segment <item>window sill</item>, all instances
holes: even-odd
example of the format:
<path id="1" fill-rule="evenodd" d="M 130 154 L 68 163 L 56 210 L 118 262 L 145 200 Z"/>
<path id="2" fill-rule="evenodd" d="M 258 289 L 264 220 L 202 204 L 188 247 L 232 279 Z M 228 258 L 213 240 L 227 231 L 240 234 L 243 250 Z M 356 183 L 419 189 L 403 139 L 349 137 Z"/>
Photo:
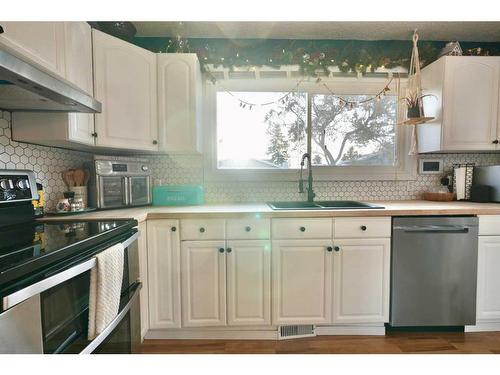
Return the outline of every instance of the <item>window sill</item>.
<path id="1" fill-rule="evenodd" d="M 348 169 L 343 170 L 332 167 L 313 167 L 313 175 L 314 181 L 372 181 L 376 180 L 385 181 L 405 181 L 416 180 L 416 164 L 414 161 L 408 170 L 399 170 L 389 167 L 348 167 Z M 284 170 L 280 171 L 272 170 L 211 170 L 205 169 L 205 181 L 261 181 L 265 182 L 270 181 L 299 181 L 299 170 Z M 307 180 L 307 169 L 304 169 L 303 178 Z"/>

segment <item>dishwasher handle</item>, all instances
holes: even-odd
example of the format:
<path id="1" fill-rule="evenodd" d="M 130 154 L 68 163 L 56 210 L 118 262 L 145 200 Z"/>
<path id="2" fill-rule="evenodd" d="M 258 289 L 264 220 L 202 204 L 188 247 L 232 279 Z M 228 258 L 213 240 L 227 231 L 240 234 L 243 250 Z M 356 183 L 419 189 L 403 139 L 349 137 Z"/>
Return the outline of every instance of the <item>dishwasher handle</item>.
<path id="1" fill-rule="evenodd" d="M 470 228 L 471 227 L 465 226 L 460 226 L 448 225 L 450 226 L 442 225 L 421 225 L 417 226 L 396 226 L 392 229 L 399 231 L 403 231 L 407 233 L 468 233 Z"/>

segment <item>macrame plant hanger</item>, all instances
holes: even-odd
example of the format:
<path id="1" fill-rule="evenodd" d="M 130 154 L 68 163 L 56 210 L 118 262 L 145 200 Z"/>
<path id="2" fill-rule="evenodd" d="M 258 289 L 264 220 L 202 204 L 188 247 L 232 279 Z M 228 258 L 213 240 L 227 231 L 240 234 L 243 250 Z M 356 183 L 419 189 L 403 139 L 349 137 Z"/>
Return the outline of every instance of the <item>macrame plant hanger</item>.
<path id="1" fill-rule="evenodd" d="M 405 102 L 406 113 L 404 115 L 405 119 L 398 124 L 403 125 L 408 125 L 412 126 L 411 144 L 410 146 L 409 155 L 415 155 L 418 153 L 417 134 L 416 126 L 434 119 L 430 117 L 425 117 L 422 99 L 424 96 L 422 93 L 422 89 L 420 65 L 418 46 L 417 47 L 418 37 L 417 30 L 415 30 L 412 37 L 413 45 L 409 68 L 405 98 L 401 99 Z"/>

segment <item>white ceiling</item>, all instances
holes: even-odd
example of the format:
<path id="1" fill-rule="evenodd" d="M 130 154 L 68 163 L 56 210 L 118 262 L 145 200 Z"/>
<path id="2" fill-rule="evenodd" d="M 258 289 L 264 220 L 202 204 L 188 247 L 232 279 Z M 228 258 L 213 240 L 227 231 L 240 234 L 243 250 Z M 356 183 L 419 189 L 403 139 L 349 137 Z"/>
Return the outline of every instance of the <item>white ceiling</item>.
<path id="1" fill-rule="evenodd" d="M 414 29 L 418 29 L 419 35 L 421 40 L 500 42 L 500 22 L 133 22 L 137 29 L 137 36 L 173 36 L 180 35 L 184 37 L 201 38 L 258 38 L 281 39 L 340 39 L 363 40 L 409 40 Z"/>

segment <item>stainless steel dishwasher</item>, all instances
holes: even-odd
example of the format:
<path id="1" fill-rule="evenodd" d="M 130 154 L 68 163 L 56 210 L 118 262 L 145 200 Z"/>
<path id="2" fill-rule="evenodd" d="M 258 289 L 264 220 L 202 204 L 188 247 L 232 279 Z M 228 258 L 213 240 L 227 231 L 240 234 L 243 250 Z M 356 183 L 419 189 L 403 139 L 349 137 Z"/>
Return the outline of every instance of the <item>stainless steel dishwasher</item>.
<path id="1" fill-rule="evenodd" d="M 393 217 L 391 280 L 391 302 L 390 325 L 394 327 L 435 326 L 462 326 L 475 324 L 476 314 L 476 292 L 478 225 L 478 217 L 466 217 L 435 216 L 431 217 Z"/>

